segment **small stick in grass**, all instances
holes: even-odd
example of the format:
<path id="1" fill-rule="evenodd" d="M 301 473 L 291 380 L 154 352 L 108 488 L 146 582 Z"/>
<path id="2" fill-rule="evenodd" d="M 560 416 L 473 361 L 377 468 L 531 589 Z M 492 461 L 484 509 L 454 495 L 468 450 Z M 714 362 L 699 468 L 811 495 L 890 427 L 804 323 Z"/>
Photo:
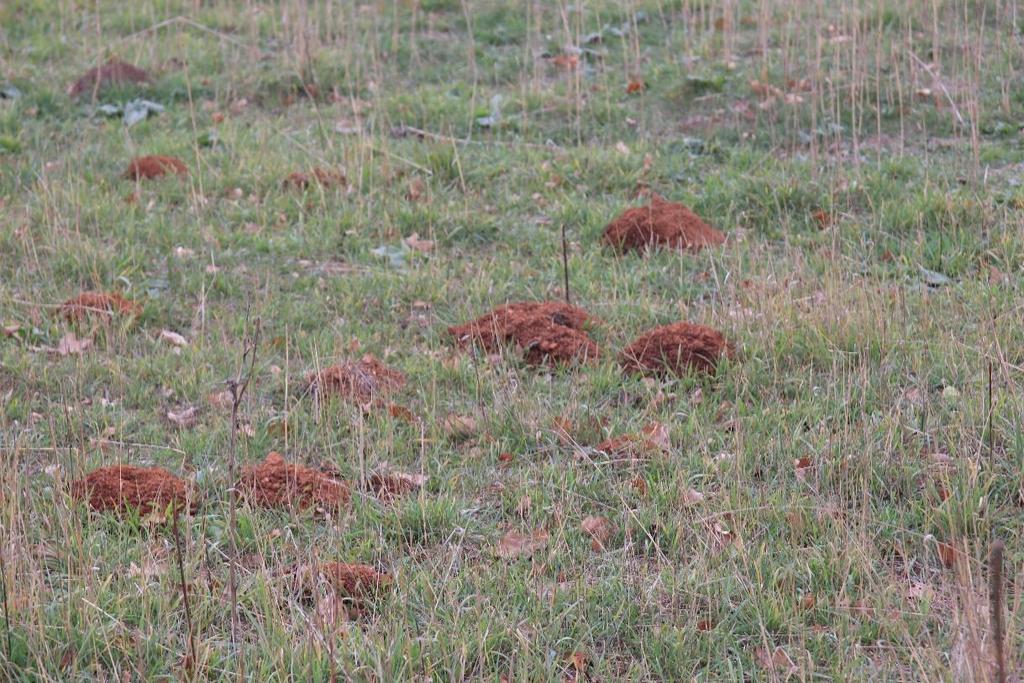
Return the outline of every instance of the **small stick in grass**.
<path id="1" fill-rule="evenodd" d="M 179 511 L 176 505 L 173 512 L 173 533 L 180 578 L 180 586 L 183 600 L 188 636 L 188 652 L 185 662 L 185 670 L 188 677 L 192 676 L 196 662 L 196 654 L 195 639 L 183 559 L 183 553 L 178 521 Z"/>
<path id="2" fill-rule="evenodd" d="M 4 557 L 4 548 L 0 548 L 0 588 L 2 588 L 2 598 L 4 615 L 6 638 L 6 649 L 7 661 L 11 663 L 12 657 L 12 644 L 10 622 L 10 615 L 8 601 L 8 595 L 6 581 L 6 565 Z"/>
<path id="3" fill-rule="evenodd" d="M 990 464 L 994 469 L 995 465 L 994 452 L 994 445 L 992 428 L 993 412 L 993 396 L 992 373 L 992 363 L 990 359 L 988 363 L 987 404 L 987 429 L 988 445 L 990 460 Z"/>
<path id="4" fill-rule="evenodd" d="M 568 305 L 571 305 L 570 297 L 569 280 L 568 260 L 567 253 L 567 244 L 565 228 L 565 224 L 561 223 L 562 257 L 564 281 L 564 292 L 565 300 Z"/>
<path id="5" fill-rule="evenodd" d="M 996 683 L 1006 683 L 1007 679 L 1004 646 L 1003 597 L 1003 588 L 1002 584 L 1004 543 L 998 539 L 993 542 L 990 550 L 989 573 L 990 605 L 990 622 L 992 630 L 996 657 Z"/>
<path id="6" fill-rule="evenodd" d="M 252 337 L 245 343 L 238 372 L 234 378 L 225 381 L 232 396 L 231 423 L 228 462 L 230 485 L 229 508 L 229 543 L 231 556 L 229 563 L 229 593 L 231 612 L 231 640 L 233 646 L 237 646 L 239 624 L 237 598 L 237 579 L 236 564 L 238 559 L 237 546 L 237 450 L 238 415 L 239 407 L 248 387 L 254 371 L 261 327 L 260 319 L 256 318 Z M 239 658 L 238 678 L 243 678 L 242 659 Z"/>

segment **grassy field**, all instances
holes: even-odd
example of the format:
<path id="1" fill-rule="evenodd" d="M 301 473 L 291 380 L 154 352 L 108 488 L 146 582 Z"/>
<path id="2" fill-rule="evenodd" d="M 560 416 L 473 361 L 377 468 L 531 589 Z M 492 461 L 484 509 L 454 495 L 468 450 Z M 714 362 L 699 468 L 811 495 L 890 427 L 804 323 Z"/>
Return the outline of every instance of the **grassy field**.
<path id="1" fill-rule="evenodd" d="M 1013 0 L 877 0 L 873 2 L 640 0 L 577 3 L 458 0 L 240 2 L 11 0 L 0 5 L 0 555 L 4 589 L 0 676 L 6 680 L 631 680 L 995 680 L 987 582 L 990 540 L 1006 541 L 1006 660 L 1020 673 L 1024 531 L 1024 144 L 1023 21 Z M 566 228 L 571 300 L 600 318 L 590 333 L 603 352 L 597 363 L 551 370 L 526 366 L 513 350 L 496 358 L 457 350 L 445 329 L 508 301 L 563 298 L 561 227 Z M 353 486 L 351 504 L 329 517 L 240 506 L 230 525 L 231 417 L 217 396 L 236 375 L 259 320 L 256 366 L 239 413 L 237 461 L 248 466 L 272 451 L 337 472 Z M 187 619 L 174 532 L 154 519 L 91 512 L 68 495 L 68 483 L 96 467 L 120 463 L 161 466 L 195 482 L 202 501 L 181 521 L 180 554 L 190 607 Z M 649 189 L 687 204 L 730 238 L 722 248 L 619 256 L 600 246 L 602 228 Z M 622 373 L 615 354 L 649 326 L 681 320 L 715 326 L 738 348 L 715 376 L 647 380 Z M 313 399 L 303 388 L 311 371 L 369 353 L 407 374 L 408 384 L 390 399 L 414 414 Z M 390 589 L 346 612 L 327 594 L 297 595 L 287 580 L 295 565 L 331 560 L 366 563 L 394 577 Z M 142 306 L 139 316 L 102 324 L 68 324 L 56 307 L 82 290 L 117 291 Z M 67 86 L 113 56 L 147 69 L 153 80 L 72 100 Z M 640 460 L 605 458 L 592 445 L 652 426 L 668 430 L 668 451 Z M 190 174 L 137 183 L 120 178 L 130 159 L 146 153 L 181 157 Z M 359 485 L 379 469 L 427 475 L 423 488 L 388 502 Z M 100 108 L 142 97 L 165 110 L 131 126 Z M 335 168 L 345 182 L 294 188 L 286 175 Z M 546 540 L 511 556 L 497 552 L 508 532 L 543 535 Z M 611 533 L 602 547 L 580 527 L 586 517 L 602 517 Z M 229 566 L 237 567 L 238 642 L 232 642 Z M 193 406 L 198 417 L 182 426 L 169 417 Z M 92 345 L 66 354 L 69 331 Z"/>

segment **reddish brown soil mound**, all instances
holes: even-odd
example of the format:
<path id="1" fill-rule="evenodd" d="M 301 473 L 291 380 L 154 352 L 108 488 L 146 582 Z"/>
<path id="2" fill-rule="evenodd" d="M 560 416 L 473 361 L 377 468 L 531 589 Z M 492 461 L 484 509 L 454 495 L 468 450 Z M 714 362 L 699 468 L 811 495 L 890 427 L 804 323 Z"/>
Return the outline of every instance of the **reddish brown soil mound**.
<path id="1" fill-rule="evenodd" d="M 239 492 L 255 505 L 270 508 L 281 508 L 296 507 L 302 510 L 313 506 L 316 510 L 329 511 L 347 503 L 349 499 L 349 490 L 345 483 L 317 470 L 302 465 L 286 463 L 282 455 L 271 451 L 261 464 L 244 468 L 240 478 Z"/>
<path id="2" fill-rule="evenodd" d="M 178 510 L 187 507 L 191 485 L 186 481 L 171 474 L 166 469 L 120 465 L 96 469 L 83 478 L 72 482 L 70 488 L 72 498 L 85 499 L 93 510 L 102 511 L 132 508 L 144 513 L 163 512 L 171 503 Z"/>
<path id="3" fill-rule="evenodd" d="M 696 251 L 704 247 L 721 244 L 726 240 L 725 235 L 710 226 L 685 205 L 653 197 L 650 206 L 628 209 L 606 227 L 602 238 L 605 243 L 618 251 L 643 250 L 655 247 L 664 247 Z"/>
<path id="4" fill-rule="evenodd" d="M 591 316 L 585 311 L 572 305 L 556 302 L 522 302 L 500 306 L 477 320 L 461 325 L 449 327 L 448 331 L 460 345 L 477 345 L 489 353 L 495 353 L 502 343 L 513 342 L 523 350 L 525 360 L 530 364 L 553 363 L 566 363 L 578 360 L 592 360 L 598 356 L 597 346 L 582 329 Z"/>
<path id="5" fill-rule="evenodd" d="M 361 598 L 371 596 L 390 586 L 392 579 L 390 575 L 378 572 L 371 566 L 364 564 L 353 564 L 337 562 L 333 562 L 320 565 L 320 576 L 331 585 L 340 596 L 355 598 Z"/>
<path id="6" fill-rule="evenodd" d="M 620 361 L 624 369 L 649 374 L 684 374 L 690 369 L 715 375 L 718 359 L 723 355 L 733 357 L 733 348 L 720 332 L 709 327 L 683 322 L 653 328 L 639 337 L 622 352 Z"/>
<path id="7" fill-rule="evenodd" d="M 283 182 L 285 187 L 292 187 L 304 189 L 314 183 L 324 187 L 329 187 L 334 186 L 343 187 L 347 184 L 347 180 L 344 174 L 336 170 L 326 169 L 319 167 L 315 167 L 309 173 L 296 171 L 289 174 Z"/>
<path id="8" fill-rule="evenodd" d="M 137 304 L 126 299 L 117 293 L 109 293 L 86 291 L 64 302 L 59 309 L 60 314 L 70 321 L 80 321 L 93 316 L 109 319 L 115 314 L 127 316 L 138 315 L 141 311 L 141 307 Z"/>
<path id="9" fill-rule="evenodd" d="M 335 394 L 359 404 L 366 404 L 381 396 L 401 388 L 407 382 L 404 374 L 385 365 L 370 354 L 366 354 L 358 361 L 350 361 L 326 368 L 309 376 L 308 380 L 310 389 L 316 393 Z"/>
<path id="10" fill-rule="evenodd" d="M 90 70 L 84 74 L 69 87 L 68 93 L 73 99 L 85 94 L 90 95 L 103 89 L 108 85 L 125 84 L 143 84 L 150 80 L 149 75 L 143 70 L 133 65 L 113 59 L 101 66 Z"/>
<path id="11" fill-rule="evenodd" d="M 135 180 L 157 178 L 169 173 L 184 175 L 188 173 L 187 167 L 181 160 L 174 157 L 158 155 L 149 155 L 132 160 L 123 175 L 124 178 Z"/>

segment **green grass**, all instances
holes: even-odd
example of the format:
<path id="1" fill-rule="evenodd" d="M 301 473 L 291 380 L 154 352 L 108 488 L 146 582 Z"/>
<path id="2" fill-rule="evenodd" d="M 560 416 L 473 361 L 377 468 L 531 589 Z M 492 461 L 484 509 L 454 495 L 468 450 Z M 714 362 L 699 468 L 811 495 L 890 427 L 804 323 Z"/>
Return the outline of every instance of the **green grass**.
<path id="1" fill-rule="evenodd" d="M 0 324 L 17 330 L 0 338 L 0 524 L 6 606 L 0 637 L 0 673 L 7 680 L 141 680 L 186 678 L 187 631 L 172 533 L 162 525 L 89 512 L 69 498 L 66 483 L 94 467 L 116 463 L 157 464 L 196 481 L 203 503 L 181 524 L 197 654 L 193 678 L 267 680 L 561 680 L 575 676 L 572 654 L 584 653 L 590 680 L 981 680 L 991 675 L 986 583 L 988 542 L 996 535 L 1008 544 L 1008 660 L 1019 673 L 1024 483 L 1022 282 L 1024 250 L 1021 54 L 1009 2 L 987 2 L 984 14 L 957 2 L 868 4 L 655 2 L 517 5 L 436 1 L 415 3 L 286 3 L 254 10 L 239 3 L 6 3 L 0 9 L 1 84 L 14 83 L 23 97 L 0 100 Z M 230 643 L 228 414 L 207 401 L 235 372 L 255 318 L 263 325 L 255 375 L 241 410 L 240 462 L 250 465 L 274 449 L 301 463 L 333 466 L 352 482 L 378 466 L 430 475 L 422 490 L 387 504 L 362 491 L 333 519 L 239 507 L 238 516 L 240 643 Z M 562 297 L 561 224 L 567 228 L 572 299 L 600 318 L 590 333 L 604 352 L 597 364 L 548 372 L 523 365 L 511 351 L 498 360 L 456 351 L 445 329 L 507 301 Z M 725 247 L 696 253 L 617 257 L 600 247 L 601 229 L 646 186 L 689 205 L 731 237 Z M 639 380 L 622 374 L 614 355 L 647 327 L 683 319 L 720 328 L 739 350 L 714 379 Z M 406 374 L 410 382 L 394 399 L 422 419 L 418 424 L 333 401 L 319 406 L 301 391 L 310 371 L 370 352 Z M 337 625 L 287 587 L 288 567 L 317 559 L 368 563 L 394 575 L 393 589 Z M 167 111 L 129 129 L 65 95 L 68 83 L 112 54 L 152 71 L 152 85 L 109 91 L 100 103 L 146 97 Z M 633 464 L 592 459 L 557 436 L 563 418 L 596 441 L 664 423 L 673 445 L 665 456 Z M 83 289 L 118 290 L 144 306 L 138 319 L 104 328 L 66 324 L 54 307 Z M 171 153 L 190 166 L 189 177 L 134 184 L 119 178 L 130 157 Z M 538 529 L 550 538 L 531 558 L 499 559 L 495 547 L 506 532 Z M 283 177 L 318 165 L 343 169 L 350 187 L 286 189 Z M 371 251 L 415 234 L 436 244 L 396 268 Z M 594 514 L 614 525 L 605 550 L 595 551 L 579 523 Z M 70 329 L 94 344 L 81 356 L 48 353 Z M 164 416 L 187 404 L 201 407 L 198 425 L 180 429 Z M 965 555 L 955 570 L 942 566 L 936 542 L 955 544 Z M 552 62 L 568 43 L 582 47 L 577 73 Z M 473 417 L 471 433 L 456 440 L 444 426 L 449 415 Z M 190 340 L 179 352 L 158 337 L 166 328 Z M 478 124 L 501 94 L 501 117 L 489 129 Z M 753 90 L 752 79 L 781 89 L 771 102 Z M 922 268 L 948 277 L 946 286 L 928 286 Z M 626 94 L 637 77 L 647 90 Z"/>

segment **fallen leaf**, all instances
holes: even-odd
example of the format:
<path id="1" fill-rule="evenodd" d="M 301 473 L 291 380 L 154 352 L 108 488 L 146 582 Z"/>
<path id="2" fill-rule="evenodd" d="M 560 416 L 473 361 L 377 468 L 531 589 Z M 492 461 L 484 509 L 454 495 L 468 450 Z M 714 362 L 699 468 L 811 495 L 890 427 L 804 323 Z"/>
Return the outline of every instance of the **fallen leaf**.
<path id="1" fill-rule="evenodd" d="M 549 538 L 548 532 L 542 528 L 526 534 L 510 531 L 498 541 L 496 551 L 498 556 L 507 559 L 530 555 L 546 546 Z"/>
<path id="2" fill-rule="evenodd" d="M 508 464 L 512 462 L 514 458 L 513 454 L 509 452 L 502 452 L 498 457 L 498 461 L 503 464 Z"/>
<path id="3" fill-rule="evenodd" d="M 579 680 L 586 677 L 586 672 L 589 662 L 588 656 L 582 652 L 577 651 L 570 654 L 569 661 L 575 672 L 574 680 Z"/>
<path id="4" fill-rule="evenodd" d="M 180 334 L 166 329 L 162 329 L 159 335 L 160 339 L 176 347 L 183 347 L 188 345 L 188 342 L 186 338 Z"/>
<path id="5" fill-rule="evenodd" d="M 567 54 L 561 54 L 552 58 L 552 63 L 561 68 L 568 70 L 573 70 L 577 68 L 579 64 L 579 58 L 577 55 Z"/>
<path id="6" fill-rule="evenodd" d="M 691 487 L 682 492 L 682 501 L 684 505 L 689 506 L 696 505 L 703 502 L 705 495 Z"/>
<path id="7" fill-rule="evenodd" d="M 951 284 L 953 282 L 949 277 L 942 273 L 919 266 L 922 277 L 926 284 L 931 287 L 940 287 Z"/>
<path id="8" fill-rule="evenodd" d="M 4 324 L 2 329 L 3 335 L 7 337 L 11 337 L 15 335 L 20 329 L 20 324 L 16 323 L 12 323 Z"/>
<path id="9" fill-rule="evenodd" d="M 81 354 L 91 346 L 94 341 L 90 338 L 78 339 L 73 332 L 68 332 L 59 342 L 55 352 L 62 356 Z"/>
<path id="10" fill-rule="evenodd" d="M 403 406 L 396 404 L 389 404 L 388 409 L 390 415 L 394 418 L 410 424 L 414 424 L 418 422 L 418 419 L 411 410 Z"/>
<path id="11" fill-rule="evenodd" d="M 611 524 L 607 518 L 600 516 L 587 516 L 582 520 L 581 525 L 582 531 L 591 537 L 591 548 L 596 552 L 604 550 L 606 545 L 612 534 L 613 529 Z"/>
<path id="12" fill-rule="evenodd" d="M 459 441 L 467 439 L 477 432 L 477 422 L 472 416 L 466 415 L 449 414 L 444 420 L 443 425 L 446 432 L 452 439 Z"/>
<path id="13" fill-rule="evenodd" d="M 425 195 L 427 187 L 425 183 L 422 179 L 417 177 L 412 179 L 409 183 L 406 195 L 406 199 L 413 202 L 417 202 Z"/>
<path id="14" fill-rule="evenodd" d="M 177 411 L 167 411 L 167 418 L 176 425 L 181 428 L 188 428 L 194 426 L 198 421 L 199 410 L 194 406 L 189 406 Z"/>
<path id="15" fill-rule="evenodd" d="M 937 550 L 940 560 L 945 567 L 951 569 L 955 567 L 957 563 L 963 559 L 963 552 L 952 545 L 944 542 L 937 542 Z"/>
<path id="16" fill-rule="evenodd" d="M 763 648 L 758 648 L 755 652 L 756 659 L 761 666 L 767 669 L 789 673 L 797 671 L 797 667 L 791 658 L 781 646 L 777 646 L 774 651 L 770 652 Z"/>
<path id="17" fill-rule="evenodd" d="M 638 475 L 631 480 L 631 485 L 637 492 L 640 496 L 645 496 L 647 492 L 648 488 L 647 482 L 643 477 Z"/>
<path id="18" fill-rule="evenodd" d="M 800 603 L 800 607 L 805 610 L 809 610 L 813 609 L 816 605 L 816 597 L 814 593 L 807 593 L 801 598 Z"/>
<path id="19" fill-rule="evenodd" d="M 428 253 L 433 250 L 435 243 L 433 240 L 420 239 L 418 232 L 413 234 L 405 238 L 402 242 L 410 249 L 424 253 Z"/>
<path id="20" fill-rule="evenodd" d="M 383 500 L 390 500 L 404 494 L 419 490 L 428 481 L 429 477 L 423 474 L 415 474 L 396 471 L 373 474 L 368 477 L 367 486 L 379 498 Z"/>
<path id="21" fill-rule="evenodd" d="M 212 406 L 220 410 L 231 410 L 233 403 L 232 393 L 228 390 L 224 390 L 219 392 L 213 392 L 207 396 L 207 402 Z"/>
<path id="22" fill-rule="evenodd" d="M 657 422 L 651 422 L 642 429 L 642 434 L 646 440 L 665 451 L 671 450 L 671 443 L 668 429 L 664 424 Z"/>
<path id="23" fill-rule="evenodd" d="M 646 84 L 640 80 L 631 80 L 628 84 L 626 90 L 627 94 L 631 94 L 643 92 L 646 88 Z"/>
<path id="24" fill-rule="evenodd" d="M 794 460 L 795 473 L 798 480 L 803 481 L 805 478 L 808 471 L 812 466 L 812 459 L 806 456 Z"/>
<path id="25" fill-rule="evenodd" d="M 160 577 L 167 573 L 168 565 L 152 557 L 147 557 L 142 563 L 141 567 L 134 562 L 131 562 L 128 569 L 128 576 L 132 578 L 140 578 L 145 581 Z"/>
<path id="26" fill-rule="evenodd" d="M 553 431 L 556 437 L 561 444 L 567 446 L 573 446 L 575 441 L 572 435 L 573 429 L 572 421 L 568 418 L 563 416 L 554 417 L 553 424 Z"/>

